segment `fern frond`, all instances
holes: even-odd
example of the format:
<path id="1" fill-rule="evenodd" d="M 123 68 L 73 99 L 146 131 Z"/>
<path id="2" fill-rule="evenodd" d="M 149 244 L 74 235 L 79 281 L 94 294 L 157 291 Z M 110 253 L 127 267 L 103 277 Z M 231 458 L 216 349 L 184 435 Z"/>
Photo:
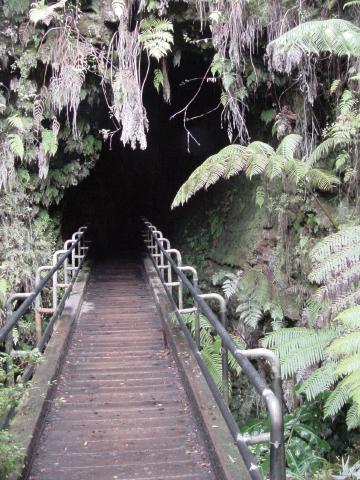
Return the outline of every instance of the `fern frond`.
<path id="1" fill-rule="evenodd" d="M 249 161 L 245 171 L 247 177 L 251 180 L 253 176 L 262 174 L 263 173 L 267 166 L 269 161 L 269 157 L 262 153 L 253 153 Z"/>
<path id="2" fill-rule="evenodd" d="M 360 305 L 356 305 L 356 306 L 347 309 L 338 314 L 334 320 L 337 322 L 342 323 L 343 325 L 353 329 L 360 329 Z"/>
<path id="3" fill-rule="evenodd" d="M 329 396 L 326 401 L 324 407 L 324 414 L 325 418 L 336 415 L 344 406 L 349 400 L 349 390 L 348 386 L 344 384 L 344 381 L 340 381 L 334 390 Z"/>
<path id="4" fill-rule="evenodd" d="M 284 377 L 292 375 L 299 371 L 309 367 L 318 363 L 325 358 L 325 349 L 333 339 L 335 334 L 335 329 L 331 328 L 325 328 L 321 330 L 299 327 L 287 328 L 277 330 L 268 334 L 262 340 L 262 344 L 266 347 L 276 351 L 279 355 L 282 367 L 282 373 Z"/>
<path id="5" fill-rule="evenodd" d="M 346 247 L 348 247 L 360 244 L 360 226 L 351 227 L 345 228 L 337 232 L 326 237 L 317 244 L 309 253 L 310 257 L 313 262 L 319 262 L 326 257 L 343 249 Z"/>
<path id="6" fill-rule="evenodd" d="M 350 91 L 346 89 L 343 93 L 339 103 L 339 108 L 341 115 L 345 115 L 352 111 L 353 109 L 356 105 L 356 101 L 353 95 Z"/>
<path id="7" fill-rule="evenodd" d="M 348 375 L 357 370 L 360 370 L 360 354 L 356 354 L 345 358 L 339 362 L 337 366 L 335 371 L 335 375 L 339 378 Z"/>
<path id="8" fill-rule="evenodd" d="M 214 351 L 213 345 L 206 345 L 201 351 L 201 356 L 211 375 L 217 387 L 220 392 L 222 389 L 222 361 L 221 356 L 218 352 Z"/>
<path id="9" fill-rule="evenodd" d="M 273 68 L 282 71 L 290 72 L 292 68 L 298 65 L 304 55 L 308 55 L 313 54 L 318 56 L 324 53 L 329 53 L 335 55 L 352 57 L 356 58 L 360 56 L 360 28 L 351 22 L 340 19 L 331 19 L 327 20 L 316 20 L 303 23 L 283 34 L 268 45 L 267 52 Z"/>
<path id="10" fill-rule="evenodd" d="M 19 116 L 18 114 L 14 114 L 14 115 L 8 117 L 7 120 L 8 123 L 10 127 L 17 129 L 19 132 L 23 132 L 25 129 L 25 125 L 23 117 Z"/>
<path id="11" fill-rule="evenodd" d="M 8 134 L 7 137 L 7 141 L 8 139 L 10 149 L 14 155 L 18 156 L 21 160 L 23 160 L 25 152 L 22 138 L 17 134 Z"/>
<path id="12" fill-rule="evenodd" d="M 360 244 L 354 244 L 330 255 L 319 262 L 311 272 L 308 277 L 311 282 L 322 283 L 326 283 L 331 278 L 332 278 L 356 263 L 360 261 Z M 310 256 L 314 258 L 313 251 Z"/>
<path id="13" fill-rule="evenodd" d="M 264 314 L 260 305 L 255 301 L 249 298 L 249 300 L 239 304 L 235 312 L 239 315 L 239 319 L 243 321 L 245 324 L 254 329 L 257 328 L 258 324 L 261 320 L 263 318 Z"/>
<path id="14" fill-rule="evenodd" d="M 350 430 L 355 429 L 360 427 L 360 407 L 358 404 L 354 404 L 352 405 L 351 405 L 347 413 L 346 418 L 346 422 L 348 430 Z M 360 463 L 359 466 L 360 468 Z"/>
<path id="15" fill-rule="evenodd" d="M 313 400 L 321 393 L 328 390 L 336 383 L 336 363 L 328 361 L 321 367 L 315 370 L 303 383 L 299 391 L 304 393 L 309 401 Z"/>
<path id="16" fill-rule="evenodd" d="M 158 19 L 152 16 L 142 20 L 140 24 L 140 33 L 139 38 L 145 50 L 148 50 L 149 55 L 159 60 L 166 55 L 171 49 L 174 41 L 173 36 L 173 24 L 166 19 Z"/>
<path id="17" fill-rule="evenodd" d="M 45 154 L 48 154 L 50 157 L 55 155 L 57 151 L 58 147 L 58 142 L 57 138 L 52 130 L 44 129 L 42 132 L 42 146 Z"/>
<path id="18" fill-rule="evenodd" d="M 286 159 L 282 156 L 276 155 L 272 155 L 268 160 L 265 170 L 265 175 L 271 180 L 272 180 L 276 177 L 280 177 L 282 175 L 286 161 Z"/>
<path id="19" fill-rule="evenodd" d="M 352 285 L 356 282 L 360 281 L 360 264 L 356 263 L 353 266 L 341 273 L 341 275 L 336 275 L 334 279 L 329 279 L 326 284 L 318 289 L 314 297 L 320 301 L 328 299 L 332 300 L 348 291 Z"/>
<path id="20" fill-rule="evenodd" d="M 312 151 L 307 160 L 308 165 L 311 167 L 326 157 L 339 146 L 345 145 L 345 144 L 349 143 L 349 139 L 333 137 L 329 137 L 323 141 L 314 149 Z"/>
<path id="21" fill-rule="evenodd" d="M 188 179 L 179 190 L 174 199 L 171 208 L 174 208 L 187 202 L 195 193 L 204 188 L 205 189 L 214 184 L 222 178 L 228 178 L 238 173 L 244 169 L 247 163 L 248 156 L 246 152 L 246 148 L 240 145 L 231 145 L 221 150 L 220 152 L 210 157 L 192 173 Z"/>
<path id="22" fill-rule="evenodd" d="M 292 160 L 294 157 L 295 153 L 302 141 L 302 136 L 295 134 L 290 134 L 286 136 L 285 136 L 281 142 L 280 143 L 276 151 L 277 154 L 283 157 L 287 160 Z"/>
<path id="23" fill-rule="evenodd" d="M 310 184 L 313 188 L 318 189 L 324 191 L 328 191 L 340 184 L 339 178 L 327 171 L 321 169 L 313 168 L 308 172 L 309 181 L 310 179 Z"/>
<path id="24" fill-rule="evenodd" d="M 229 299 L 230 298 L 237 293 L 238 289 L 239 289 L 242 276 L 240 273 L 235 274 L 233 273 L 227 273 L 226 276 L 227 277 L 224 281 L 222 287 L 225 297 Z"/>
<path id="25" fill-rule="evenodd" d="M 319 363 L 325 359 L 325 348 L 330 340 L 330 336 L 325 334 L 322 338 L 319 334 L 315 336 L 310 338 L 306 344 L 302 346 L 302 348 L 298 350 L 294 349 L 289 352 L 286 357 L 281 357 L 281 369 L 283 378 L 287 378 L 295 374 Z"/>
<path id="26" fill-rule="evenodd" d="M 153 83 L 155 88 L 158 93 L 160 92 L 160 88 L 164 86 L 164 77 L 162 71 L 159 69 L 155 69 L 154 72 L 154 76 Z"/>
<path id="27" fill-rule="evenodd" d="M 290 181 L 297 185 L 301 180 L 303 180 L 308 172 L 308 167 L 306 163 L 300 160 L 295 159 L 291 159 L 286 162 L 285 166 L 284 171 L 287 175 Z"/>
<path id="28" fill-rule="evenodd" d="M 360 353 L 360 331 L 358 332 L 353 332 L 347 335 L 344 335 L 336 339 L 332 342 L 328 348 L 328 352 L 333 353 L 339 355 L 350 355 Z"/>
<path id="29" fill-rule="evenodd" d="M 260 186 L 257 186 L 256 190 L 255 201 L 256 205 L 260 206 L 259 207 L 260 209 L 264 205 L 266 193 L 264 187 Z"/>
<path id="30" fill-rule="evenodd" d="M 334 301 L 321 315 L 324 319 L 329 318 L 330 314 L 333 316 L 336 315 L 344 310 L 359 304 L 360 300 L 360 290 L 356 290 L 356 291 L 341 295 L 337 297 Z"/>

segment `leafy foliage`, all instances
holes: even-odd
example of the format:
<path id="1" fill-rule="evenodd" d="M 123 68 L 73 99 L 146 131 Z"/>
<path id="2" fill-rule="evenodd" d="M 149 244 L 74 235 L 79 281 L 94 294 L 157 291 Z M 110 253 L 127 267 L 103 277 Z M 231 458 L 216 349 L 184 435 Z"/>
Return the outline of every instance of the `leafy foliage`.
<path id="1" fill-rule="evenodd" d="M 220 392 L 222 389 L 222 370 L 221 347 L 221 338 L 215 334 L 211 325 L 205 316 L 200 313 L 200 334 L 201 354 L 202 358 Z M 195 314 L 187 314 L 183 316 L 183 320 L 190 330 L 191 334 L 195 339 Z M 229 358 L 229 366 L 238 376 L 240 373 L 240 367 L 234 358 L 230 353 Z M 237 336 L 232 336 L 233 340 L 239 348 L 245 348 L 243 343 Z M 230 395 L 232 390 L 232 383 L 229 375 L 229 389 Z"/>
<path id="2" fill-rule="evenodd" d="M 169 51 L 171 51 L 172 45 L 174 41 L 173 38 L 173 24 L 166 19 L 159 19 L 152 16 L 142 20 L 140 26 L 140 41 L 143 45 L 144 49 L 148 52 L 148 54 L 158 60 L 166 56 Z"/>
<path id="3" fill-rule="evenodd" d="M 281 358 L 284 377 L 291 376 L 310 367 L 316 367 L 302 385 L 301 389 L 310 401 L 322 393 L 333 389 L 325 403 L 324 412 L 326 416 L 335 416 L 349 401 L 351 405 L 347 415 L 347 424 L 349 429 L 358 428 L 360 413 L 360 377 L 358 373 L 360 365 L 360 314 L 358 284 L 359 280 L 359 227 L 355 226 L 343 229 L 325 238 L 316 245 L 309 254 L 314 267 L 308 278 L 312 281 L 325 284 L 314 295 L 315 300 L 328 302 L 317 315 L 316 322 L 321 325 L 321 329 L 300 328 L 282 329 L 266 336 L 263 344 L 276 350 Z M 331 319 L 330 326 L 323 325 Z"/>
<path id="4" fill-rule="evenodd" d="M 153 82 L 154 86 L 158 93 L 160 92 L 160 88 L 164 86 L 164 77 L 162 71 L 159 69 L 155 69 L 154 72 L 154 78 Z"/>
<path id="5" fill-rule="evenodd" d="M 279 37 L 268 44 L 267 51 L 272 68 L 282 71 L 290 72 L 294 67 L 299 65 L 304 56 L 312 54 L 317 56 L 326 53 L 341 56 L 355 57 L 356 58 L 360 56 L 360 28 L 353 23 L 342 19 L 330 19 L 328 20 L 315 20 L 303 23 L 283 34 Z"/>
<path id="6" fill-rule="evenodd" d="M 311 163 L 307 161 L 298 160 L 294 158 L 297 149 L 302 140 L 301 136 L 294 134 L 290 134 L 283 139 L 275 151 L 270 145 L 259 141 L 254 141 L 246 147 L 239 145 L 229 145 L 216 154 L 210 157 L 194 171 L 178 191 L 172 204 L 172 208 L 185 203 L 199 190 L 206 189 L 223 178 L 227 179 L 243 171 L 250 180 L 253 176 L 263 174 L 269 181 L 277 178 L 286 177 L 295 184 L 304 183 L 309 183 L 315 188 L 323 190 L 330 190 L 339 183 L 339 179 L 330 173 L 313 167 Z"/>
<path id="7" fill-rule="evenodd" d="M 314 478 L 315 473 L 322 470 L 326 464 L 323 456 L 331 449 L 330 444 L 321 437 L 321 432 L 323 427 L 317 414 L 318 406 L 305 405 L 295 410 L 292 414 L 285 415 L 284 420 L 285 451 L 289 478 L 299 479 L 304 480 L 310 478 Z M 248 421 L 241 428 L 241 432 L 244 436 L 251 434 L 257 434 L 269 431 L 270 427 L 268 419 L 261 418 Z M 260 466 L 264 476 L 268 475 L 270 462 L 268 445 L 263 444 L 259 444 L 251 448 L 260 460 Z"/>
<path id="8" fill-rule="evenodd" d="M 56 10 L 63 8 L 68 0 L 61 0 L 51 5 L 45 5 L 45 0 L 41 0 L 34 3 L 30 11 L 30 21 L 35 24 L 41 22 L 47 25 L 49 25 L 52 20 L 56 14 Z"/>
<path id="9" fill-rule="evenodd" d="M 21 138 L 18 134 L 8 134 L 8 137 L 7 137 L 11 151 L 22 160 L 24 157 L 25 149 L 24 151 L 24 146 L 23 142 Z"/>

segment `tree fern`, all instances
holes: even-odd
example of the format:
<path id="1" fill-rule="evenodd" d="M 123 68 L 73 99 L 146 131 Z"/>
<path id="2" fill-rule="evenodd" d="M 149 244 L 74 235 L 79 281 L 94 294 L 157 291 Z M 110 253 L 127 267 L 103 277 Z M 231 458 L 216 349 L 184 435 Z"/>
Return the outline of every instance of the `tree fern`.
<path id="1" fill-rule="evenodd" d="M 300 392 L 305 393 L 307 398 L 309 401 L 313 400 L 320 394 L 328 390 L 335 384 L 337 379 L 336 374 L 336 363 L 329 361 L 319 368 L 314 371 L 301 385 Z"/>
<path id="2" fill-rule="evenodd" d="M 360 244 L 360 226 L 355 226 L 342 229 L 339 231 L 326 237 L 322 240 L 313 248 L 309 254 L 312 261 L 316 263 L 334 253 L 336 253 L 346 247 Z"/>
<path id="3" fill-rule="evenodd" d="M 276 153 L 287 160 L 290 160 L 294 158 L 296 152 L 303 140 L 301 136 L 296 134 L 288 134 L 290 135 L 285 136 L 277 148 Z"/>
<path id="4" fill-rule="evenodd" d="M 324 414 L 325 418 L 330 417 L 335 415 L 345 406 L 349 399 L 349 389 L 347 385 L 346 386 L 343 379 L 331 393 L 325 403 L 324 408 Z"/>
<path id="5" fill-rule="evenodd" d="M 159 60 L 167 55 L 167 53 L 171 50 L 173 42 L 173 24 L 166 19 L 158 19 L 152 16 L 142 20 L 140 24 L 140 41 L 145 49 L 149 54 L 151 56 Z"/>
<path id="6" fill-rule="evenodd" d="M 346 422 L 348 427 L 348 431 L 359 427 L 360 423 L 360 406 L 356 404 L 353 404 L 349 409 L 346 416 Z M 360 461 L 358 467 L 360 471 Z"/>
<path id="7" fill-rule="evenodd" d="M 348 375 L 354 372 L 355 371 L 360 370 L 360 355 L 358 352 L 357 354 L 348 356 L 339 362 L 336 368 L 334 373 L 338 378 L 341 377 Z M 331 351 L 331 347 L 334 345 L 331 345 L 329 351 Z"/>
<path id="8" fill-rule="evenodd" d="M 227 179 L 243 171 L 249 179 L 257 175 L 263 175 L 269 180 L 282 176 L 286 177 L 295 184 L 302 182 L 321 190 L 329 190 L 339 183 L 338 178 L 328 172 L 313 167 L 312 163 L 294 158 L 301 140 L 299 135 L 291 134 L 283 138 L 276 151 L 270 145 L 256 140 L 245 147 L 240 145 L 230 145 L 208 159 L 193 172 L 177 193 L 172 204 L 172 208 L 184 204 L 197 192 L 202 189 L 206 189 L 223 178 Z"/>
<path id="9" fill-rule="evenodd" d="M 282 35 L 270 43 L 267 48 L 267 53 L 269 57 L 272 68 L 277 70 L 289 72 L 300 63 L 304 56 L 312 54 L 318 56 L 324 53 L 329 53 L 334 55 L 351 57 L 356 58 L 360 56 L 360 28 L 351 22 L 340 19 L 330 19 L 328 20 L 317 20 L 311 21 L 301 24 Z"/>
<path id="10" fill-rule="evenodd" d="M 331 328 L 327 328 L 320 330 L 301 327 L 285 328 L 269 333 L 262 341 L 263 345 L 276 351 L 280 358 L 282 369 L 282 374 L 284 378 L 291 376 L 300 371 L 317 364 L 325 358 L 325 350 L 335 336 L 335 329 Z"/>

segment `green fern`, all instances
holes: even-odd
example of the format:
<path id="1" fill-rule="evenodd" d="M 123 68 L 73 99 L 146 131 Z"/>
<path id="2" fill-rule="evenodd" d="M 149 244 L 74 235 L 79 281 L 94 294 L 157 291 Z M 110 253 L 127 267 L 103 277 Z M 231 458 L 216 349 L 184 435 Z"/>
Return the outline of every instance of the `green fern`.
<path id="1" fill-rule="evenodd" d="M 303 382 L 299 391 L 300 393 L 304 393 L 309 401 L 313 400 L 320 394 L 328 390 L 333 387 L 337 380 L 335 371 L 336 369 L 336 363 L 329 361 L 324 364 L 324 365 L 317 369 Z"/>
<path id="2" fill-rule="evenodd" d="M 193 172 L 177 193 L 172 204 L 172 209 L 185 203 L 197 192 L 202 189 L 206 189 L 223 178 L 227 179 L 242 172 L 250 179 L 257 175 L 264 175 L 269 181 L 277 177 L 286 177 L 295 184 L 302 182 L 320 190 L 329 190 L 339 184 L 339 179 L 328 172 L 313 167 L 311 162 L 298 160 L 294 157 L 301 141 L 301 136 L 293 134 L 285 137 L 275 151 L 271 146 L 263 142 L 255 141 L 251 143 L 246 147 L 239 145 L 229 145 L 216 154 L 210 157 Z"/>
<path id="3" fill-rule="evenodd" d="M 345 406 L 349 399 L 349 389 L 347 385 L 346 386 L 343 379 L 331 393 L 325 403 L 324 408 L 324 414 L 325 418 L 328 417 L 334 416 Z"/>
<path id="4" fill-rule="evenodd" d="M 18 115 L 19 114 L 15 114 L 13 115 L 8 117 L 7 120 L 8 123 L 10 127 L 15 129 L 19 131 L 19 132 L 23 132 L 25 129 L 25 123 L 24 118 Z"/>
<path id="5" fill-rule="evenodd" d="M 14 155 L 18 156 L 21 160 L 23 160 L 25 152 L 22 138 L 17 134 L 8 134 L 7 137 L 10 149 Z"/>
<path id="6" fill-rule="evenodd" d="M 310 253 L 310 257 L 313 262 L 318 262 L 332 254 L 336 253 L 344 248 L 360 244 L 360 226 L 356 226 L 352 227 L 348 227 L 326 237 L 322 240 L 312 249 Z"/>
<path id="7" fill-rule="evenodd" d="M 301 327 L 287 328 L 277 330 L 266 335 L 262 342 L 265 347 L 270 348 L 276 351 L 280 358 L 282 369 L 282 374 L 284 378 L 291 376 L 298 372 L 315 365 L 325 359 L 325 349 L 330 344 L 334 337 L 336 332 L 335 328 L 327 328 L 320 330 Z"/>
<path id="8" fill-rule="evenodd" d="M 162 71 L 159 69 L 155 69 L 154 72 L 154 76 L 153 83 L 155 88 L 158 93 L 160 92 L 160 88 L 163 88 L 164 84 L 164 77 Z"/>
<path id="9" fill-rule="evenodd" d="M 349 409 L 347 413 L 346 419 L 346 423 L 348 427 L 348 431 L 359 427 L 360 423 L 360 409 L 359 405 L 353 404 Z"/>
<path id="10" fill-rule="evenodd" d="M 56 136 L 52 130 L 44 129 L 42 132 L 42 146 L 45 154 L 50 156 L 51 157 L 55 155 L 57 151 L 58 147 L 58 141 Z"/>
<path id="11" fill-rule="evenodd" d="M 324 53 L 329 53 L 334 55 L 351 57 L 356 58 L 360 56 L 360 28 L 351 22 L 340 19 L 331 19 L 327 20 L 317 20 L 311 21 L 301 24 L 282 35 L 270 43 L 267 48 L 267 52 L 272 68 L 277 70 L 290 72 L 292 68 L 298 65 L 302 58 L 306 55 L 312 54 L 318 56 Z"/>
<path id="12" fill-rule="evenodd" d="M 153 16 L 147 18 L 142 20 L 140 24 L 140 34 L 139 38 L 141 43 L 150 56 L 159 60 L 167 55 L 168 52 L 171 51 L 172 45 L 174 41 L 173 36 L 173 24 L 166 19 L 158 19 Z"/>

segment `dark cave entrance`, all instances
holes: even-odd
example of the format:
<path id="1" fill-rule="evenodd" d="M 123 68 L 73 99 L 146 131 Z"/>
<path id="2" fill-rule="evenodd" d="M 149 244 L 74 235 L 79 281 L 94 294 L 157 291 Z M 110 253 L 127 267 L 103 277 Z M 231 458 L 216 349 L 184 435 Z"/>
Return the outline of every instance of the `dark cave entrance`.
<path id="1" fill-rule="evenodd" d="M 128 147 L 124 148 L 118 137 L 114 137 L 111 151 L 108 144 L 104 144 L 101 156 L 92 172 L 83 182 L 67 191 L 61 205 L 63 217 L 63 233 L 66 237 L 81 224 L 89 224 L 90 239 L 94 242 L 93 252 L 97 255 L 110 254 L 138 247 L 140 240 L 141 216 L 145 216 L 164 230 L 164 234 L 168 234 L 173 224 L 182 214 L 181 209 L 170 211 L 171 202 L 179 187 L 197 165 L 228 143 L 226 131 L 220 129 L 220 109 L 210 115 L 201 118 L 190 123 L 191 132 L 198 139 L 200 146 L 191 141 L 189 154 L 187 150 L 187 139 L 181 115 L 170 121 L 170 116 L 182 108 L 192 97 L 199 87 L 199 83 L 208 65 L 204 59 L 189 53 L 183 57 L 180 68 L 172 68 L 169 73 L 172 90 L 171 105 L 166 105 L 154 89 L 150 78 L 145 89 L 144 101 L 149 121 L 148 144 L 147 151 L 133 150 Z M 220 94 L 219 87 L 209 82 L 204 87 L 189 112 L 192 116 L 201 115 L 218 104 Z M 105 120 L 104 128 L 114 128 L 109 120 Z M 107 113 L 104 106 L 104 112 L 95 112 L 106 117 Z M 195 79 L 184 84 L 184 79 Z"/>

